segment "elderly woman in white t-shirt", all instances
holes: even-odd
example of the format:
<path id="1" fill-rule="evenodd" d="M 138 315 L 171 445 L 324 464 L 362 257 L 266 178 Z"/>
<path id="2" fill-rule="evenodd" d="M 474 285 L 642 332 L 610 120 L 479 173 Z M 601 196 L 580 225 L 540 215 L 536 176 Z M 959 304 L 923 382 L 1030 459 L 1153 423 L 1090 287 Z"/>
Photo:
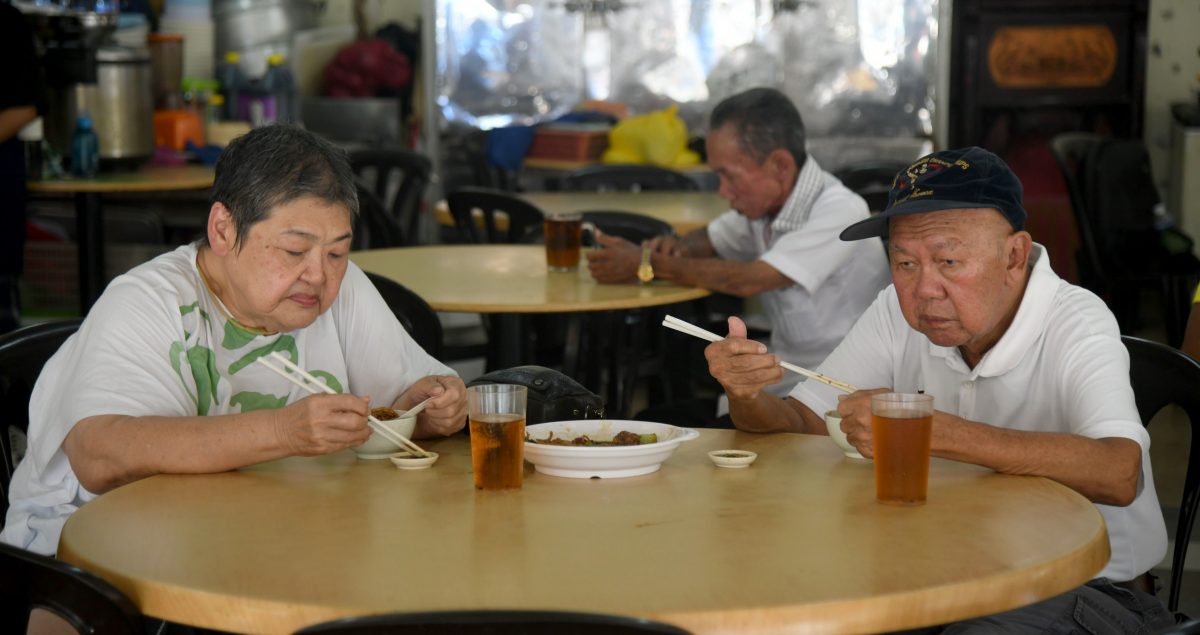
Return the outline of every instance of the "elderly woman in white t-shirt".
<path id="1" fill-rule="evenodd" d="M 80 328 L 45 366 L 31 397 L 28 453 L 16 470 L 11 489 L 11 505 L 1 538 L 13 545 L 46 554 L 55 553 L 63 524 L 71 513 L 101 493 L 151 475 L 219 472 L 287 456 L 328 454 L 362 444 L 371 435 L 366 420 L 371 403 L 404 410 L 432 397 L 418 418 L 414 437 L 448 435 L 465 426 L 465 386 L 453 371 L 425 353 L 404 330 L 366 276 L 348 258 L 358 201 L 352 173 L 344 152 L 301 128 L 273 126 L 254 130 L 231 143 L 217 163 L 206 238 L 145 263 L 111 282 Z M 277 351 L 338 392 L 312 395 L 254 361 Z"/>

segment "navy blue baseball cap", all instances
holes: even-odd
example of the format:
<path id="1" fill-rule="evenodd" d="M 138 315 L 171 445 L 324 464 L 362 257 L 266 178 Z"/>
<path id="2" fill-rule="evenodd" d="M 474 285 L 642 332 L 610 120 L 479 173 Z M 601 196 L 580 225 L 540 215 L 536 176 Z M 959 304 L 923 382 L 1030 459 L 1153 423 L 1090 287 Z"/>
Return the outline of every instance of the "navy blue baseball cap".
<path id="1" fill-rule="evenodd" d="M 1017 177 L 1003 160 L 983 148 L 973 146 L 965 148 L 939 151 L 922 157 L 896 175 L 888 197 L 888 205 L 882 212 L 848 227 L 839 234 L 842 241 L 849 241 L 875 237 L 887 237 L 890 219 L 898 216 L 954 209 L 974 208 L 998 210 L 1017 231 L 1023 230 L 1028 216 L 1022 205 L 1022 187 Z"/>

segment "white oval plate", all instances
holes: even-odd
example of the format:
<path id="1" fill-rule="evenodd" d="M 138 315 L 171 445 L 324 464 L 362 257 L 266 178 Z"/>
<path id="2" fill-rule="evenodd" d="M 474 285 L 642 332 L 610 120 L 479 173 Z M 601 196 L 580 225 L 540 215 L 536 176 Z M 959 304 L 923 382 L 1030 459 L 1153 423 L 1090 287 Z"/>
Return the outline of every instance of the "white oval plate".
<path id="1" fill-rule="evenodd" d="M 524 442 L 524 458 L 534 465 L 537 472 L 553 476 L 573 478 L 621 478 L 647 474 L 657 471 L 681 443 L 697 438 L 699 434 L 696 430 L 660 423 L 626 420 L 597 419 L 554 422 L 526 426 L 526 437 L 544 440 L 552 431 L 555 438 L 572 439 L 583 434 L 597 441 L 608 441 L 620 431 L 628 431 L 640 434 L 657 434 L 657 443 L 632 446 L 559 446 Z"/>

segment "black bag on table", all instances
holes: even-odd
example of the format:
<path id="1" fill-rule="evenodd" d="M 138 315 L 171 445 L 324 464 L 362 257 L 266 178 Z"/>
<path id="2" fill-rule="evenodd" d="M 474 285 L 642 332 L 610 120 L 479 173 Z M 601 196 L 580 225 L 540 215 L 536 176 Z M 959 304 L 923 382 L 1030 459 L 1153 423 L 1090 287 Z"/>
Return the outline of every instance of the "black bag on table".
<path id="1" fill-rule="evenodd" d="M 468 386 L 487 384 L 510 384 L 526 386 L 528 390 L 526 424 L 530 425 L 554 421 L 562 421 L 604 417 L 605 398 L 591 392 L 570 377 L 557 370 L 535 365 L 527 365 L 492 371 L 469 382 Z"/>

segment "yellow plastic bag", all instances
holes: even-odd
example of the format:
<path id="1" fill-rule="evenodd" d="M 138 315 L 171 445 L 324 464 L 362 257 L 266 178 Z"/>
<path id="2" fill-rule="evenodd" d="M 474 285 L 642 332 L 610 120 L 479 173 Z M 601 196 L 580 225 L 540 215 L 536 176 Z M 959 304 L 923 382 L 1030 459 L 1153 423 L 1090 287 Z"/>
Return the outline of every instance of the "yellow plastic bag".
<path id="1" fill-rule="evenodd" d="M 677 116 L 678 106 L 674 105 L 668 108 L 628 118 L 618 123 L 609 133 L 609 146 L 602 158 L 604 163 L 612 164 L 631 163 L 642 164 L 646 163 L 671 168 L 684 168 L 699 164 L 699 157 L 697 153 L 688 149 L 686 124 Z"/>

